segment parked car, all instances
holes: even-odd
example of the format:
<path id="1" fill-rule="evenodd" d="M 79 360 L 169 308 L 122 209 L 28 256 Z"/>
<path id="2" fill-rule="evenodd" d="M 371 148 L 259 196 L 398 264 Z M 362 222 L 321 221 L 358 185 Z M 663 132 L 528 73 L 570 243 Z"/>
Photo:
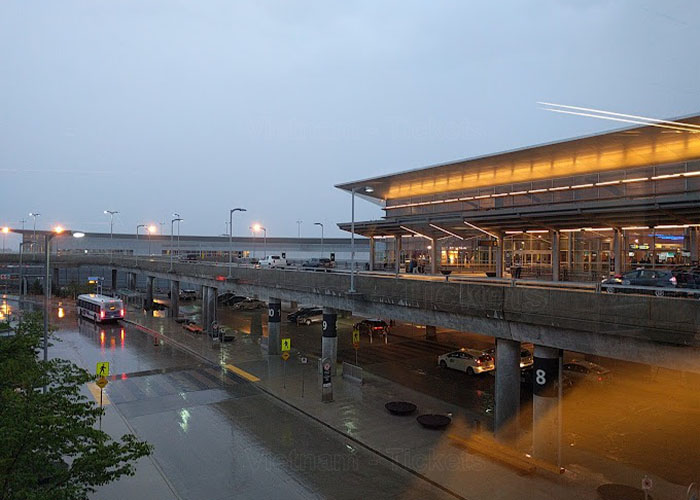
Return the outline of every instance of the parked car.
<path id="1" fill-rule="evenodd" d="M 479 350 L 462 348 L 462 349 L 444 354 L 438 357 L 438 365 L 442 368 L 450 368 L 465 372 L 469 375 L 478 374 L 494 370 L 495 366 L 493 357 L 485 352 Z"/>
<path id="2" fill-rule="evenodd" d="M 323 318 L 323 310 L 320 308 L 312 308 L 298 315 L 296 320 L 297 324 L 311 325 L 313 323 L 320 323 Z"/>
<path id="3" fill-rule="evenodd" d="M 234 304 L 233 307 L 234 310 L 241 310 L 245 311 L 250 310 L 254 310 L 266 307 L 266 303 L 257 299 L 248 298 L 244 298 L 244 300 L 239 301 Z"/>
<path id="4" fill-rule="evenodd" d="M 196 298 L 196 290 L 186 289 L 181 289 L 179 292 L 179 299 L 184 301 L 185 300 L 195 300 Z M 171 292 L 169 291 L 168 290 L 167 295 L 170 299 L 171 297 Z"/>
<path id="5" fill-rule="evenodd" d="M 572 384 L 583 382 L 596 383 L 602 383 L 611 380 L 611 373 L 609 369 L 590 361 L 573 359 L 567 362 L 562 365 L 562 372 L 564 376 L 570 380 Z"/>
<path id="6" fill-rule="evenodd" d="M 328 258 L 312 258 L 302 263 L 302 267 L 307 268 L 318 268 L 329 269 L 334 267 L 335 262 Z"/>
<path id="7" fill-rule="evenodd" d="M 218 296 L 217 300 L 218 300 L 219 304 L 224 305 L 235 306 L 237 303 L 246 301 L 248 297 L 236 295 L 230 292 L 228 292 Z"/>
<path id="8" fill-rule="evenodd" d="M 291 322 L 296 323 L 299 316 L 304 314 L 312 310 L 317 309 L 319 308 L 315 306 L 303 306 L 299 308 L 298 307 L 297 311 L 292 312 L 287 315 L 287 320 Z"/>
<path id="9" fill-rule="evenodd" d="M 258 267 L 278 268 L 282 268 L 288 266 L 286 258 L 276 255 L 270 255 L 258 261 Z"/>
<path id="10" fill-rule="evenodd" d="M 639 269 L 620 275 L 616 275 L 602 281 L 602 289 L 609 292 L 624 292 L 629 289 L 606 286 L 604 285 L 623 285 L 636 287 L 640 287 L 639 291 L 644 291 L 644 287 L 667 288 L 675 288 L 677 284 L 677 279 L 671 272 L 651 269 Z M 671 294 L 670 290 L 667 292 L 663 290 L 648 290 L 658 296 L 662 296 L 666 294 Z"/>
<path id="11" fill-rule="evenodd" d="M 522 348 L 520 352 L 520 368 L 524 370 L 531 368 L 534 362 L 533 352 L 527 348 Z M 496 354 L 496 347 L 483 351 L 488 354 L 493 358 L 495 364 Z"/>
<path id="12" fill-rule="evenodd" d="M 675 269 L 671 271 L 671 272 L 676 279 L 676 283 L 678 288 L 700 289 L 700 269 L 695 268 L 693 269 Z"/>
<path id="13" fill-rule="evenodd" d="M 365 319 L 353 325 L 353 329 L 359 330 L 360 334 L 375 335 L 389 334 L 389 325 L 384 321 L 380 319 Z"/>

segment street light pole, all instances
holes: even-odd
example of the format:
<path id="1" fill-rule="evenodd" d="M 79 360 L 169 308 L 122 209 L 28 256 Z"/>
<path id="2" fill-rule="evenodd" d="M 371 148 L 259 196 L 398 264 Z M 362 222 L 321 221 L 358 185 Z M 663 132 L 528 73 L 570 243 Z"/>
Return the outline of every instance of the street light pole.
<path id="1" fill-rule="evenodd" d="M 233 213 L 237 211 L 244 212 L 248 210 L 241 208 L 234 208 L 229 210 L 229 268 L 228 277 L 232 277 L 232 237 L 233 233 L 232 226 L 232 221 Z"/>
<path id="2" fill-rule="evenodd" d="M 170 257 L 170 269 L 168 270 L 172 271 L 173 269 L 173 235 L 174 231 L 173 230 L 174 224 L 177 220 L 178 224 L 182 219 L 178 216 L 177 218 L 173 218 L 171 221 L 171 236 Z M 178 248 L 178 252 L 179 254 L 179 250 Z"/>
<path id="3" fill-rule="evenodd" d="M 297 220 L 296 222 L 298 226 L 298 239 L 300 239 L 300 232 L 301 224 L 304 222 L 301 220 Z"/>
<path id="4" fill-rule="evenodd" d="M 179 217 L 181 217 L 179 213 L 173 213 L 173 217 L 177 218 L 177 225 L 178 229 L 177 238 L 177 251 L 178 259 L 180 256 L 180 221 L 183 220 Z"/>
<path id="5" fill-rule="evenodd" d="M 319 222 L 315 222 L 314 225 L 317 225 L 321 227 L 321 257 L 323 257 L 324 253 L 324 227 L 323 223 Z"/>
<path id="6" fill-rule="evenodd" d="M 138 266 L 138 244 L 139 230 L 140 228 L 144 228 L 148 227 L 144 224 L 138 224 L 136 228 L 136 245 L 134 251 L 135 261 L 135 265 Z M 150 243 L 150 238 L 149 240 L 149 245 Z"/>
<path id="7" fill-rule="evenodd" d="M 31 249 L 32 249 L 32 253 L 35 253 L 36 249 L 36 218 L 42 214 L 35 212 L 30 212 L 28 216 L 33 217 L 33 235 Z"/>
<path id="8" fill-rule="evenodd" d="M 22 241 L 19 244 L 19 277 L 20 289 L 19 296 L 22 297 L 24 292 L 23 279 L 24 279 L 23 274 L 23 248 L 26 242 Z M 24 238 L 24 233 L 22 237 Z"/>
<path id="9" fill-rule="evenodd" d="M 110 264 L 112 263 L 113 259 L 113 217 L 114 215 L 119 213 L 119 211 L 108 210 L 104 210 L 104 214 L 108 214 L 110 217 Z"/>
<path id="10" fill-rule="evenodd" d="M 4 254 L 6 251 L 6 236 L 9 231 L 9 228 L 7 227 L 3 227 L 2 230 L 3 236 L 3 240 L 2 253 Z"/>

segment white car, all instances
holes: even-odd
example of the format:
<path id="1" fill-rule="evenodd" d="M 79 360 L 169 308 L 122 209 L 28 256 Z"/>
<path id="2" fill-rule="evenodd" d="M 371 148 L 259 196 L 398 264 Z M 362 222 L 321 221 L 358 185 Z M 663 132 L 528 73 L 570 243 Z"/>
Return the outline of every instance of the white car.
<path id="1" fill-rule="evenodd" d="M 258 262 L 259 267 L 278 268 L 282 268 L 288 266 L 286 258 L 276 255 L 269 255 L 263 259 Z"/>
<path id="2" fill-rule="evenodd" d="M 479 350 L 462 348 L 460 350 L 444 354 L 438 357 L 438 365 L 443 368 L 450 368 L 465 372 L 470 375 L 478 374 L 494 370 L 495 366 L 493 357 L 486 353 Z"/>

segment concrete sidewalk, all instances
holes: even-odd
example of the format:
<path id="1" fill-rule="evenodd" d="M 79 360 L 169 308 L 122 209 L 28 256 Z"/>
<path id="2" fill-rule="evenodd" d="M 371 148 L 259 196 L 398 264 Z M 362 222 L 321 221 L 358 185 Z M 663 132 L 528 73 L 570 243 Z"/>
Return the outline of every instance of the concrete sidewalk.
<path id="1" fill-rule="evenodd" d="M 541 471 L 531 475 L 521 475 L 514 469 L 480 454 L 471 453 L 453 443 L 446 435 L 453 434 L 467 438 L 475 434 L 491 439 L 490 433 L 484 432 L 467 410 L 366 372 L 363 386 L 338 376 L 333 379 L 333 403 L 321 403 L 321 383 L 316 359 L 309 359 L 307 365 L 301 364 L 299 353 L 293 352 L 287 363 L 277 356 L 268 356 L 261 344 L 262 336 L 235 332 L 235 341 L 221 345 L 205 335 L 194 335 L 186 331 L 171 318 L 156 318 L 135 311 L 127 317 L 129 322 L 158 337 L 159 342 L 172 343 L 209 362 L 249 375 L 262 390 L 346 437 L 348 446 L 364 447 L 461 498 L 476 499 L 503 499 L 526 498 L 551 499 L 595 499 L 597 486 L 608 483 L 620 483 L 638 487 L 644 472 L 580 451 L 568 450 L 567 455 L 577 458 L 562 475 Z M 415 415 L 407 417 L 392 416 L 384 408 L 385 403 L 393 400 L 411 401 L 418 406 L 418 413 L 438 413 L 452 415 L 452 423 L 447 431 L 433 431 L 422 428 L 415 420 Z M 652 496 L 657 499 L 680 499 L 685 489 L 654 477 L 655 489 Z"/>

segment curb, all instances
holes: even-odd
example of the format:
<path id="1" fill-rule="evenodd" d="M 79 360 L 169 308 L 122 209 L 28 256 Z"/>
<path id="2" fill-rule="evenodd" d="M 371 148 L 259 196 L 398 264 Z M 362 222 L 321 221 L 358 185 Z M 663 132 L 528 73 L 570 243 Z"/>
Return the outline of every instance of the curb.
<path id="1" fill-rule="evenodd" d="M 297 406 L 275 394 L 265 387 L 261 385 L 255 385 L 262 392 L 323 426 L 328 429 L 338 434 L 405 471 L 444 492 L 460 500 L 469 500 L 469 499 L 440 484 L 421 473 L 401 463 L 382 452 L 368 445 L 354 437 L 336 428 Z M 131 325 L 144 332 L 154 336 L 161 336 L 166 339 L 173 345 L 182 350 L 202 360 L 208 364 L 221 368 L 220 365 L 203 356 L 190 348 L 172 339 L 168 336 L 144 326 L 132 320 L 122 319 L 122 321 Z M 228 374 L 247 383 L 252 383 L 233 373 Z"/>

